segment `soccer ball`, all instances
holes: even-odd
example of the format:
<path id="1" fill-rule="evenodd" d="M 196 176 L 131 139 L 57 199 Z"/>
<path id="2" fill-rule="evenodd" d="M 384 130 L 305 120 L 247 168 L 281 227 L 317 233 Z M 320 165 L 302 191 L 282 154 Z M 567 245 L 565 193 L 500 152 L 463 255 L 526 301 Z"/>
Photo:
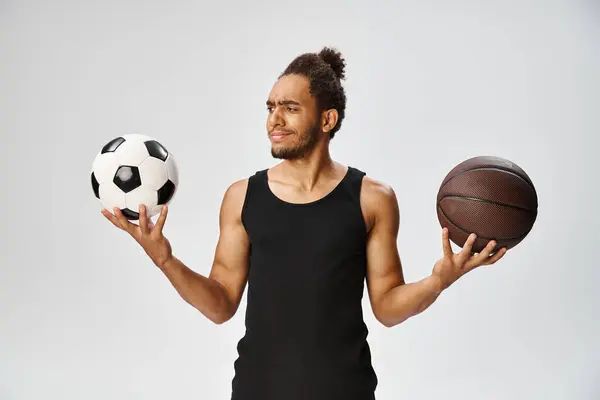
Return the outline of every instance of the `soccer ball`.
<path id="1" fill-rule="evenodd" d="M 118 207 L 128 220 L 139 220 L 138 210 L 141 203 L 146 206 L 148 218 L 160 213 L 161 206 L 169 203 L 175 194 L 179 181 L 178 167 L 174 158 L 161 143 L 147 136 L 138 134 L 131 134 L 118 137 L 105 144 L 92 162 L 91 183 L 94 194 L 108 211 L 113 212 L 113 208 Z"/>

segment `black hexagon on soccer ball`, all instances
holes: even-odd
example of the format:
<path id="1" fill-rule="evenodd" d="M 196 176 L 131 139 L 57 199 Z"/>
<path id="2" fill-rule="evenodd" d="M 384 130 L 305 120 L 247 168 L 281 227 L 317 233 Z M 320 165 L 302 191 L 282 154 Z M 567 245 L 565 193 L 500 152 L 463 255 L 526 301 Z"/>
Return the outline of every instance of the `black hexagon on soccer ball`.
<path id="1" fill-rule="evenodd" d="M 121 165 L 117 170 L 114 177 L 113 181 L 117 187 L 121 189 L 125 194 L 137 188 L 142 184 L 140 175 L 138 167 L 133 166 Z"/>
<path id="2" fill-rule="evenodd" d="M 168 156 L 168 152 L 166 148 L 158 142 L 155 140 L 149 140 L 144 142 L 145 145 L 150 156 L 159 159 L 165 162 Z"/>
<path id="3" fill-rule="evenodd" d="M 113 139 L 104 146 L 101 150 L 102 154 L 110 152 L 114 152 L 121 144 L 125 142 L 125 139 L 122 137 L 118 137 Z"/>
<path id="4" fill-rule="evenodd" d="M 167 180 L 167 181 L 158 191 L 158 205 L 163 205 L 168 203 L 174 195 L 176 188 L 174 184 L 171 180 Z"/>
<path id="5" fill-rule="evenodd" d="M 124 215 L 127 220 L 138 220 L 139 218 L 139 213 L 129 209 L 130 208 L 123 208 L 122 210 L 121 208 L 121 213 Z"/>
<path id="6" fill-rule="evenodd" d="M 99 184 L 97 180 L 94 172 L 92 172 L 91 175 L 91 182 L 94 194 L 96 198 L 100 199 L 99 192 Z"/>

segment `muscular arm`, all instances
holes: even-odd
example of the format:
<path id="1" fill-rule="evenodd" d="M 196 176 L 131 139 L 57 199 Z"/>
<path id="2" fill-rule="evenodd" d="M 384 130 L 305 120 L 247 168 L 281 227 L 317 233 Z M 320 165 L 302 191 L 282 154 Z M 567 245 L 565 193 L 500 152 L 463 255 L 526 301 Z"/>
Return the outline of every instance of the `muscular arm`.
<path id="1" fill-rule="evenodd" d="M 392 327 L 425 310 L 436 300 L 441 291 L 439 281 L 431 276 L 412 283 L 405 283 L 400 259 L 397 247 L 397 238 L 399 230 L 399 211 L 396 197 L 392 188 L 369 178 L 365 176 L 361 198 L 361 202 L 370 229 L 367 245 L 367 285 L 372 309 L 377 320 L 387 327 Z"/>
<path id="2" fill-rule="evenodd" d="M 210 274 L 206 277 L 191 270 L 175 257 L 160 268 L 184 300 L 197 309 L 206 317 L 216 324 L 221 324 L 231 319 L 238 309 L 246 283 L 248 268 L 249 240 L 241 219 L 241 211 L 247 187 L 247 180 L 236 182 L 227 189 L 222 202 L 219 219 L 220 233 Z"/>

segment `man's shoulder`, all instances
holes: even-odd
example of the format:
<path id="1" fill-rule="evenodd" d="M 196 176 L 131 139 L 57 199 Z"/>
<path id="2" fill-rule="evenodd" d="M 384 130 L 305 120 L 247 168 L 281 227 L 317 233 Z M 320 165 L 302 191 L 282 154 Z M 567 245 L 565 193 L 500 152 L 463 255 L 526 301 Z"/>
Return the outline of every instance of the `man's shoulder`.
<path id="1" fill-rule="evenodd" d="M 395 192 L 391 185 L 367 175 L 364 175 L 362 182 L 362 195 L 368 200 L 380 202 L 383 201 L 395 200 Z"/>
<path id="2" fill-rule="evenodd" d="M 224 196 L 224 202 L 240 204 L 240 205 L 244 202 L 249 185 L 250 177 L 245 177 L 231 182 L 225 191 Z"/>
<path id="3" fill-rule="evenodd" d="M 382 181 L 369 176 L 365 175 L 362 182 L 361 199 L 361 205 L 370 225 L 382 218 L 386 218 L 389 216 L 399 214 L 397 198 L 394 190 L 392 186 Z"/>
<path id="4" fill-rule="evenodd" d="M 247 189 L 249 181 L 249 177 L 245 177 L 235 181 L 229 185 L 226 191 L 226 194 L 229 194 L 233 196 L 239 196 L 244 194 Z"/>
<path id="5" fill-rule="evenodd" d="M 237 223 L 241 223 L 241 213 L 245 201 L 249 178 L 243 178 L 235 181 L 228 186 L 223 196 L 220 209 L 220 217 L 222 221 L 237 221 Z"/>

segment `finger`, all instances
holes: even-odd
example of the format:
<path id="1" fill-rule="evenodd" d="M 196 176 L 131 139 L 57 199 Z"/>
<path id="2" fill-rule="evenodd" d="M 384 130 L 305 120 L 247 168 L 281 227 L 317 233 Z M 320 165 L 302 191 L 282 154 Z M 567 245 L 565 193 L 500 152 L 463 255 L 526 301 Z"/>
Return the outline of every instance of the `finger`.
<path id="1" fill-rule="evenodd" d="M 474 268 L 480 265 L 483 265 L 483 263 L 490 259 L 490 255 L 496 246 L 496 242 L 494 240 L 490 240 L 484 249 L 479 253 L 475 253 L 469 260 L 465 265 L 465 268 L 470 269 Z"/>
<path id="2" fill-rule="evenodd" d="M 469 258 L 472 252 L 472 248 L 477 237 L 475 233 L 471 233 L 467 239 L 460 253 L 459 252 L 459 257 L 458 259 L 461 266 L 465 264 Z"/>
<path id="3" fill-rule="evenodd" d="M 499 250 L 494 254 L 482 263 L 482 265 L 490 265 L 495 263 L 501 259 L 508 252 L 507 248 L 502 248 Z"/>
<path id="4" fill-rule="evenodd" d="M 116 227 L 120 229 L 122 229 L 118 221 L 114 215 L 109 211 L 106 209 L 102 209 L 101 211 L 102 215 Z"/>
<path id="5" fill-rule="evenodd" d="M 149 230 L 148 223 L 148 219 L 145 205 L 141 204 L 140 204 L 138 209 L 139 215 L 139 225 L 143 234 L 146 234 Z"/>
<path id="6" fill-rule="evenodd" d="M 138 226 L 132 223 L 128 220 L 127 219 L 118 207 L 114 207 L 114 213 L 119 224 L 122 229 L 126 231 L 132 235 L 134 235 L 135 231 L 135 229 Z"/>
<path id="7" fill-rule="evenodd" d="M 168 209 L 167 205 L 163 205 L 161 209 L 161 211 L 156 223 L 155 226 L 154 230 L 158 232 L 158 233 L 162 233 L 162 231 L 166 221 L 168 210 Z"/>
<path id="8" fill-rule="evenodd" d="M 449 233 L 447 228 L 443 228 L 442 233 L 442 244 L 444 256 L 448 257 L 453 255 L 453 253 L 449 239 Z"/>

